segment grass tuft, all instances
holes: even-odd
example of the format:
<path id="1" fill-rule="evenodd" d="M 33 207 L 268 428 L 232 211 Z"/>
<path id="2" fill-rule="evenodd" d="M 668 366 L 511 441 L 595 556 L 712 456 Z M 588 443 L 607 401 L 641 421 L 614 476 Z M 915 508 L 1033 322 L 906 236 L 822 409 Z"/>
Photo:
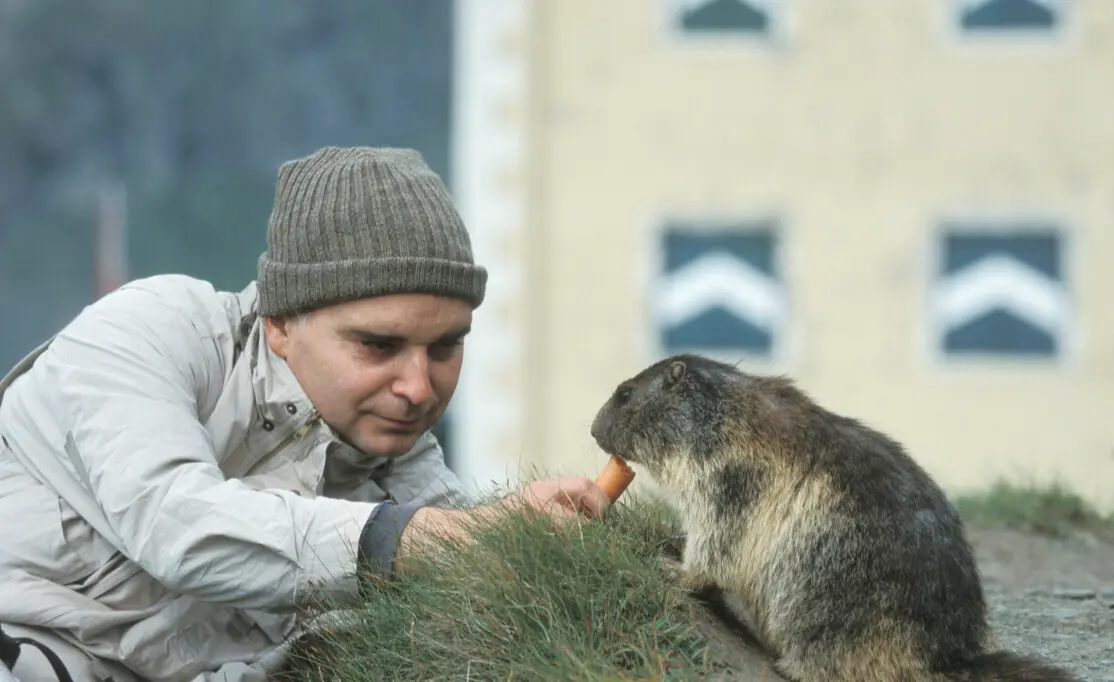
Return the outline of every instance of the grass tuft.
<path id="1" fill-rule="evenodd" d="M 439 539 L 410 560 L 410 571 L 393 579 L 374 582 L 363 606 L 349 613 L 348 622 L 299 652 L 297 667 L 302 680 L 587 680 L 695 680 L 705 669 L 707 643 L 692 614 L 693 600 L 668 579 L 661 565 L 662 550 L 678 531 L 674 516 L 660 502 L 633 497 L 614 507 L 605 520 L 575 523 L 556 533 L 549 519 L 539 514 L 507 512 L 492 522 L 474 526 L 472 544 Z"/>
<path id="2" fill-rule="evenodd" d="M 1002 526 L 1059 537 L 1068 534 L 1071 529 L 1114 526 L 1114 518 L 1103 516 L 1082 498 L 1059 483 L 1047 485 L 1021 484 L 1000 480 L 985 492 L 960 495 L 955 498 L 956 507 L 964 518 L 984 523 Z"/>

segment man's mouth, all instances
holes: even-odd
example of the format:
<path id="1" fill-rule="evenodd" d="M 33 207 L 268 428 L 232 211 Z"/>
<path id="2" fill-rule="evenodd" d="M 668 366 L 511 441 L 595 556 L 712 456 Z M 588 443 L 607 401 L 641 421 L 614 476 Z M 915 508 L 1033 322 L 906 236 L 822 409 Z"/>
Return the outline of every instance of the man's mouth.
<path id="1" fill-rule="evenodd" d="M 396 428 L 413 428 L 421 423 L 421 419 L 417 418 L 405 420 L 396 419 L 380 415 L 376 415 L 378 417 L 389 425 Z"/>

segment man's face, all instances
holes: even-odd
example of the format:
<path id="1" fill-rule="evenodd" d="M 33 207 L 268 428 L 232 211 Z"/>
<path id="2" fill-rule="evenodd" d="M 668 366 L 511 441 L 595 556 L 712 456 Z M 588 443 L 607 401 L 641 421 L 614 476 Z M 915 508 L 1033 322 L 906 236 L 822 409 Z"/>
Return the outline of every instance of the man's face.
<path id="1" fill-rule="evenodd" d="M 352 301 L 321 308 L 296 320 L 265 320 L 265 330 L 271 349 L 284 359 L 323 419 L 352 446 L 370 455 L 388 456 L 405 454 L 417 440 L 442 415 L 457 386 L 463 360 L 463 340 L 470 328 L 473 310 L 466 301 L 426 294 L 399 294 Z"/>

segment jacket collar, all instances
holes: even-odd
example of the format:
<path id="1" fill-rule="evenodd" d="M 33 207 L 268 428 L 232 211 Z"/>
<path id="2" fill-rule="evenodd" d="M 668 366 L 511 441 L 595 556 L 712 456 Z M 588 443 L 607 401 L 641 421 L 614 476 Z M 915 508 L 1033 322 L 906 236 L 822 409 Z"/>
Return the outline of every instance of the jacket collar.
<path id="1" fill-rule="evenodd" d="M 267 341 L 263 326 L 263 318 L 255 315 L 245 345 L 245 360 L 250 361 L 253 405 L 257 418 L 267 420 L 276 425 L 293 420 L 301 425 L 317 415 L 316 409 L 284 359 L 274 353 Z M 315 428 L 323 429 L 328 435 L 326 479 L 348 479 L 354 476 L 364 476 L 388 463 L 391 458 L 365 453 L 353 447 L 341 439 L 338 433 L 323 420 L 318 419 Z M 245 291 L 254 299 L 255 287 L 254 283 Z M 257 309 L 255 299 L 251 303 L 253 312 Z"/>

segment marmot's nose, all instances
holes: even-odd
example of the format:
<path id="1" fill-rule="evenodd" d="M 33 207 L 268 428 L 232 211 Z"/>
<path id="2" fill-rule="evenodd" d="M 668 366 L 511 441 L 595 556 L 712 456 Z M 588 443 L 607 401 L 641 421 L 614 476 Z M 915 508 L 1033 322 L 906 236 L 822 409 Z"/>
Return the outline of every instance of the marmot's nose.
<path id="1" fill-rule="evenodd" d="M 597 444 L 604 448 L 604 437 L 606 429 L 606 419 L 604 414 L 600 413 L 594 419 L 590 428 L 590 434 Z"/>

